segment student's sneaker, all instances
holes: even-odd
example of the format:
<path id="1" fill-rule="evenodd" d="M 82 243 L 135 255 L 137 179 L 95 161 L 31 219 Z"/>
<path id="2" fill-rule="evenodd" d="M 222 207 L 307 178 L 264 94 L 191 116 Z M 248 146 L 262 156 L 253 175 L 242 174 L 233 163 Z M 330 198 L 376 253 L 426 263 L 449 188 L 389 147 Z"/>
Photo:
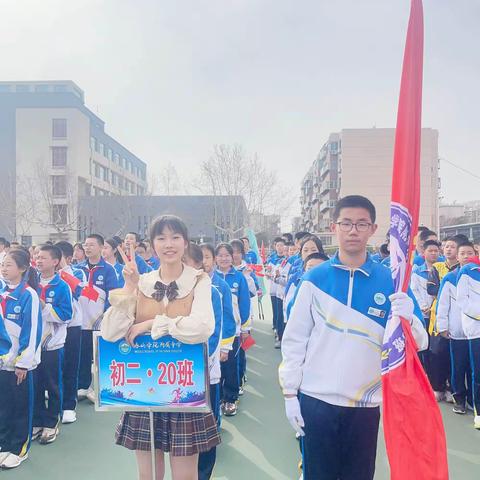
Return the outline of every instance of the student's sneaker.
<path id="1" fill-rule="evenodd" d="M 44 445 L 52 443 L 56 440 L 58 433 L 59 433 L 58 428 L 44 428 L 41 436 L 39 440 L 39 443 Z"/>
<path id="2" fill-rule="evenodd" d="M 445 401 L 448 403 L 455 403 L 453 395 L 450 391 L 446 391 L 445 394 Z"/>
<path id="3" fill-rule="evenodd" d="M 452 409 L 453 412 L 457 414 L 466 414 L 467 410 L 466 409 L 466 405 L 464 404 L 455 404 Z"/>
<path id="4" fill-rule="evenodd" d="M 41 427 L 33 427 L 31 438 L 31 441 L 34 441 L 41 437 L 43 430 L 43 428 Z"/>
<path id="5" fill-rule="evenodd" d="M 75 410 L 64 410 L 62 417 L 62 423 L 65 424 L 69 424 L 74 423 L 77 419 Z"/>
<path id="6" fill-rule="evenodd" d="M 443 392 L 438 391 L 434 391 L 435 399 L 436 397 L 437 402 L 441 402 L 441 401 L 445 400 L 445 393 Z"/>
<path id="7" fill-rule="evenodd" d="M 274 347 L 275 349 L 279 349 L 281 348 L 281 344 L 280 340 L 276 339 L 274 343 Z"/>
<path id="8" fill-rule="evenodd" d="M 227 416 L 235 416 L 237 413 L 237 407 L 236 403 L 233 403 L 225 402 L 223 410 L 224 415 Z"/>
<path id="9" fill-rule="evenodd" d="M 24 461 L 28 458 L 28 453 L 26 453 L 26 454 L 22 456 L 18 456 L 14 454 L 10 454 L 1 464 L 1 467 L 7 469 L 12 469 L 17 467 Z"/>
<path id="10" fill-rule="evenodd" d="M 96 397 L 95 392 L 93 388 L 89 388 L 87 392 L 86 397 L 91 403 L 95 403 L 95 401 Z"/>
<path id="11" fill-rule="evenodd" d="M 83 400 L 87 398 L 88 389 L 80 389 L 77 391 L 78 401 Z"/>
<path id="12" fill-rule="evenodd" d="M 1 465 L 6 459 L 10 454 L 11 456 L 11 452 L 0 452 L 0 467 Z"/>
<path id="13" fill-rule="evenodd" d="M 474 420 L 474 428 L 480 430 L 480 415 L 475 415 Z"/>
<path id="14" fill-rule="evenodd" d="M 243 396 L 244 394 L 244 390 L 243 386 L 240 386 L 239 389 L 239 396 Z"/>

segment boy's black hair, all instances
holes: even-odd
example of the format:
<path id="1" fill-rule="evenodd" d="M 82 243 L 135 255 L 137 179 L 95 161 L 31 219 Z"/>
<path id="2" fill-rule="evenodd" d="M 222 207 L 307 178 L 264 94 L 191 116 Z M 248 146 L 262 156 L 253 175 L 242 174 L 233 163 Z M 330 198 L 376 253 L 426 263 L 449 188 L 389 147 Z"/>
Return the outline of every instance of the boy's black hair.
<path id="1" fill-rule="evenodd" d="M 170 230 L 175 233 L 180 234 L 183 238 L 185 242 L 189 243 L 189 239 L 188 230 L 186 224 L 178 217 L 174 215 L 164 215 L 155 219 L 152 223 L 150 230 L 150 239 L 152 246 L 154 243 L 154 239 L 159 235 L 161 235 L 166 228 Z"/>
<path id="2" fill-rule="evenodd" d="M 211 253 L 212 257 L 215 257 L 215 247 L 210 243 L 202 243 L 200 246 L 201 249 L 203 250 L 203 249 L 207 250 Z"/>
<path id="3" fill-rule="evenodd" d="M 104 245 L 104 238 L 102 235 L 94 233 L 87 235 L 86 239 L 95 239 L 101 247 L 102 246 Z"/>
<path id="4" fill-rule="evenodd" d="M 203 254 L 202 250 L 200 246 L 190 241 L 189 245 L 188 254 L 192 260 L 196 265 L 203 265 Z"/>
<path id="5" fill-rule="evenodd" d="M 421 241 L 425 241 L 428 237 L 433 236 L 437 236 L 437 235 L 434 231 L 430 230 L 426 229 L 428 230 L 423 230 L 419 232 L 419 238 Z"/>
<path id="6" fill-rule="evenodd" d="M 469 241 L 467 241 L 458 244 L 458 250 L 462 247 L 470 247 L 475 251 L 473 243 Z"/>
<path id="7" fill-rule="evenodd" d="M 300 241 L 302 238 L 307 236 L 311 234 L 310 233 L 306 231 L 302 231 L 295 233 L 294 238 L 295 241 Z"/>
<path id="8" fill-rule="evenodd" d="M 373 224 L 376 220 L 376 211 L 375 207 L 371 201 L 367 198 L 363 196 L 359 195 L 349 195 L 338 200 L 333 213 L 333 219 L 335 223 L 338 219 L 342 209 L 347 208 L 363 208 L 369 212 L 370 218 Z"/>
<path id="9" fill-rule="evenodd" d="M 304 266 L 306 266 L 308 262 L 308 261 L 316 259 L 327 261 L 329 260 L 329 258 L 325 253 L 321 252 L 316 252 L 307 256 L 305 260 L 304 261 Z"/>
<path id="10" fill-rule="evenodd" d="M 291 242 L 293 241 L 293 236 L 292 234 L 287 232 L 287 233 L 282 234 L 282 236 L 286 241 Z"/>
<path id="11" fill-rule="evenodd" d="M 428 248 L 428 247 L 433 245 L 439 248 L 440 248 L 440 244 L 437 241 L 433 240 L 426 240 L 424 244 L 424 249 Z"/>
<path id="12" fill-rule="evenodd" d="M 147 247 L 145 243 L 141 242 L 139 242 L 137 246 L 137 248 L 140 247 L 145 249 L 146 252 L 147 248 Z"/>
<path id="13" fill-rule="evenodd" d="M 74 251 L 72 244 L 66 241 L 60 241 L 55 244 L 55 246 L 61 250 L 62 254 L 65 258 L 72 257 L 73 257 Z"/>
<path id="14" fill-rule="evenodd" d="M 457 234 L 453 236 L 453 238 L 457 243 L 459 247 L 460 243 L 469 243 L 470 241 L 468 237 L 466 235 L 462 234 Z"/>
<path id="15" fill-rule="evenodd" d="M 281 237 L 275 237 L 273 241 L 273 243 L 277 243 L 279 241 L 283 241 L 285 240 Z"/>
<path id="16" fill-rule="evenodd" d="M 218 256 L 220 249 L 225 248 L 229 254 L 233 257 L 233 250 L 232 246 L 228 243 L 223 242 L 218 244 L 215 249 L 215 256 Z"/>
<path id="17" fill-rule="evenodd" d="M 40 251 L 49 252 L 52 258 L 57 260 L 60 262 L 62 259 L 62 251 L 59 247 L 52 245 L 45 244 L 41 246 L 40 247 Z"/>
<path id="18" fill-rule="evenodd" d="M 241 239 L 234 239 L 230 241 L 230 245 L 231 245 L 233 249 L 238 249 L 243 257 L 245 256 L 245 248 L 244 244 Z"/>
<path id="19" fill-rule="evenodd" d="M 292 242 L 285 242 L 285 246 L 290 247 L 290 246 L 294 246 L 294 243 Z"/>

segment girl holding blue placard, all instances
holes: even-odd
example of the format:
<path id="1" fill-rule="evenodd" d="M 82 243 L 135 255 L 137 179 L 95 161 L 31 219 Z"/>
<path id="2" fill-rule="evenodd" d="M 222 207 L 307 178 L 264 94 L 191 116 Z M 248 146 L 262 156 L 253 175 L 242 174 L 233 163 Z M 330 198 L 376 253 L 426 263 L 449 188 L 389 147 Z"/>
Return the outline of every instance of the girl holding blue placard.
<path id="1" fill-rule="evenodd" d="M 123 274 L 125 278 L 125 286 L 110 293 L 111 308 L 106 312 L 102 325 L 102 335 L 105 340 L 115 341 L 123 337 L 133 346 L 136 336 L 149 332 L 154 340 L 169 334 L 183 343 L 194 344 L 206 342 L 214 330 L 215 322 L 211 296 L 211 282 L 208 275 L 184 264 L 183 259 L 187 252 L 189 242 L 187 229 L 184 223 L 177 217 L 166 215 L 154 221 L 151 228 L 151 242 L 161 262 L 161 269 L 139 275 L 135 260 L 134 250 L 127 252 L 128 256 L 119 248 L 120 253 L 125 263 Z M 169 453 L 173 479 L 197 478 L 198 461 L 199 453 L 208 451 L 221 442 L 213 413 L 162 413 L 154 413 L 157 479 L 163 479 L 165 470 L 164 453 Z M 136 452 L 140 480 L 152 479 L 149 416 L 146 412 L 125 412 L 116 430 L 116 443 Z"/>

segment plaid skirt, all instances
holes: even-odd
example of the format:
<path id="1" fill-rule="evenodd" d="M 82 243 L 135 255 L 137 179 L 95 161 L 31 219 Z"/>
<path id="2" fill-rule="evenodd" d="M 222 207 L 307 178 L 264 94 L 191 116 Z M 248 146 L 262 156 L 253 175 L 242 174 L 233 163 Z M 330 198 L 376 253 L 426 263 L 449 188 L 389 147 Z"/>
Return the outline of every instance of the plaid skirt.
<path id="1" fill-rule="evenodd" d="M 172 413 L 154 412 L 155 448 L 169 453 L 174 456 L 189 456 L 210 450 L 221 442 L 215 419 L 212 413 Z M 125 412 L 122 416 L 116 430 L 115 437 L 116 444 L 121 445 L 131 450 L 137 450 L 150 451 L 150 421 L 148 413 L 140 412 Z"/>

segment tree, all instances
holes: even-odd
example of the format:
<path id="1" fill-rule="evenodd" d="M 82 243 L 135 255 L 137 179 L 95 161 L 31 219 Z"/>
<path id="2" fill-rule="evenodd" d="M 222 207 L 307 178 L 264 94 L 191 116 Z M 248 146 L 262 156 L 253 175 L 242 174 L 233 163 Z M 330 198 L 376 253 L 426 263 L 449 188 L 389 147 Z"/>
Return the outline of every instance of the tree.
<path id="1" fill-rule="evenodd" d="M 282 216 L 291 207 L 294 198 L 290 190 L 281 187 L 275 172 L 270 170 L 259 160 L 258 155 L 249 156 L 239 144 L 233 145 L 215 145 L 211 157 L 202 163 L 200 169 L 200 177 L 197 183 L 197 188 L 204 194 L 213 195 L 215 199 L 215 207 L 214 222 L 217 229 L 225 233 L 228 238 L 237 237 L 249 222 L 249 215 L 254 214 L 259 215 L 276 214 Z"/>

